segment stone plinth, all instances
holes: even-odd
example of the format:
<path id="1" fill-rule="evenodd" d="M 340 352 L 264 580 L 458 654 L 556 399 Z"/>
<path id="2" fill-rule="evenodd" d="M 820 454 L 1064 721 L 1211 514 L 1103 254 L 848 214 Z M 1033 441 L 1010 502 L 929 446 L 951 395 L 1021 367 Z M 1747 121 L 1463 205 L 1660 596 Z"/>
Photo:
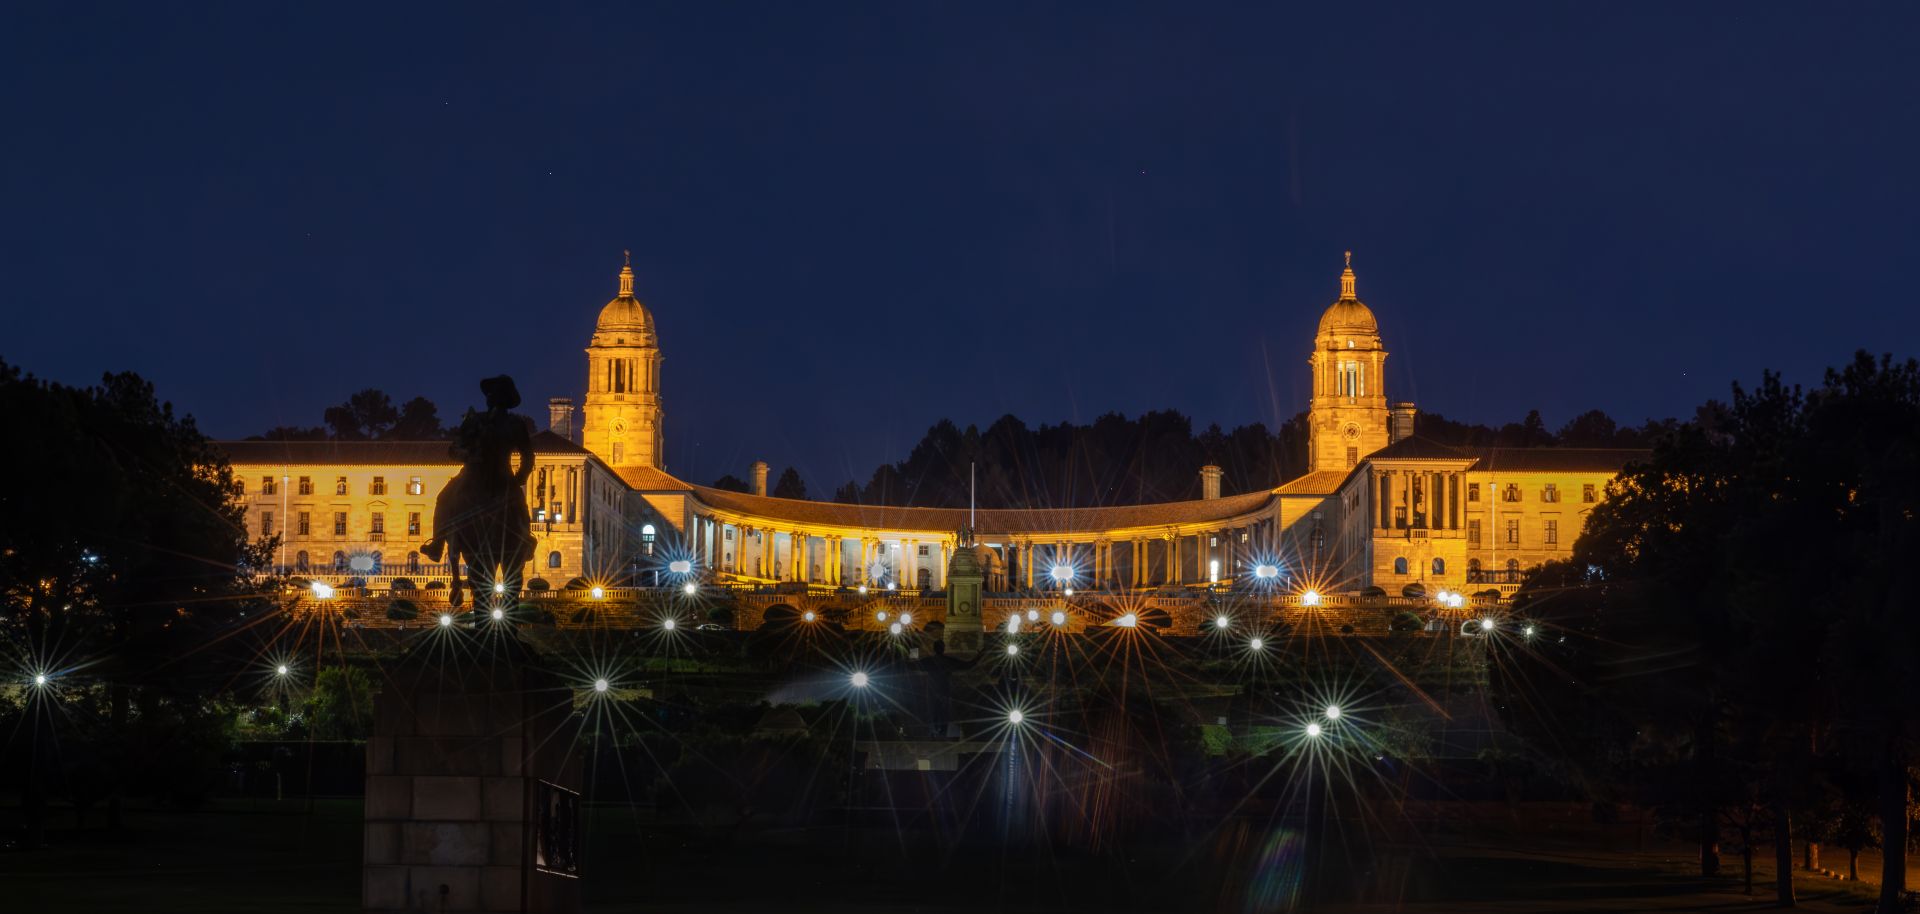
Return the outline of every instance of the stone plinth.
<path id="1" fill-rule="evenodd" d="M 504 656 L 482 661 L 468 656 L 439 661 L 413 658 L 389 666 L 390 678 L 376 701 L 374 734 L 368 743 L 362 906 L 367 912 L 528 912 L 534 914 L 570 914 L 579 910 L 578 870 L 565 840 L 575 826 L 574 816 L 550 812 L 578 795 L 580 760 L 574 750 L 571 689 L 554 677 Z M 535 845 L 545 803 L 547 831 L 559 837 L 542 852 Z M 466 654 L 461 644 L 448 653 Z"/>

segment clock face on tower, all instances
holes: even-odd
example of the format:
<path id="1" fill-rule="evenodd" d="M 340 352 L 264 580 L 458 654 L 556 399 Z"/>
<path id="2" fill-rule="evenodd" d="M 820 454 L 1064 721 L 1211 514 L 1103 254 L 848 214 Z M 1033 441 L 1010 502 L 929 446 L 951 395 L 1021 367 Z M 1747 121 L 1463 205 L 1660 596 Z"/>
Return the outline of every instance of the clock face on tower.
<path id="1" fill-rule="evenodd" d="M 1350 423 L 1345 426 L 1343 434 L 1347 440 L 1356 440 L 1360 435 L 1360 427 L 1356 424 Z"/>

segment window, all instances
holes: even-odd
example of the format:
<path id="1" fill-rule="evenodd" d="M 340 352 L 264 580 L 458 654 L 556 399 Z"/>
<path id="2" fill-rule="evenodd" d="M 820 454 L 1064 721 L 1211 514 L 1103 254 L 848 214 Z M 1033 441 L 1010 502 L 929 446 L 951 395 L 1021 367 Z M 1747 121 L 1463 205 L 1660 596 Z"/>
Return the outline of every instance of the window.
<path id="1" fill-rule="evenodd" d="M 416 551 L 410 551 L 407 556 L 406 563 L 406 567 L 409 574 L 419 574 L 422 569 L 420 558 L 420 554 Z"/>
<path id="2" fill-rule="evenodd" d="M 1512 545 L 1517 545 L 1520 541 L 1520 523 L 1518 519 L 1507 519 L 1505 529 L 1505 543 Z"/>
<path id="3" fill-rule="evenodd" d="M 1468 574 L 1470 579 L 1479 575 L 1482 567 L 1480 560 L 1476 559 L 1470 559 L 1468 563 Z"/>
<path id="4" fill-rule="evenodd" d="M 1542 493 L 1542 501 L 1548 503 L 1558 503 L 1559 499 L 1559 493 L 1556 484 L 1549 483 L 1544 486 Z"/>
<path id="5" fill-rule="evenodd" d="M 297 514 L 297 534 L 302 537 L 309 536 L 311 528 L 310 521 L 310 512 L 302 511 Z"/>
<path id="6" fill-rule="evenodd" d="M 1521 492 L 1519 486 L 1514 483 L 1508 483 L 1503 491 L 1503 502 L 1516 503 L 1521 501 Z"/>
<path id="7" fill-rule="evenodd" d="M 1395 574 L 1401 575 L 1405 575 L 1409 573 L 1409 565 L 1406 557 L 1396 557 L 1393 566 Z"/>
<path id="8" fill-rule="evenodd" d="M 1517 575 L 1520 568 L 1518 559 L 1509 559 L 1506 563 L 1506 570 L 1509 575 Z"/>
<path id="9" fill-rule="evenodd" d="M 1591 504 L 1597 502 L 1597 493 L 1595 484 L 1585 484 L 1582 488 L 1582 502 Z"/>
<path id="10" fill-rule="evenodd" d="M 309 476 L 300 476 L 297 481 L 297 493 L 303 495 L 311 495 L 313 492 L 312 478 Z"/>
<path id="11" fill-rule="evenodd" d="M 272 511 L 263 511 L 261 514 L 261 537 L 269 537 L 273 535 L 274 525 L 274 515 Z"/>
<path id="12" fill-rule="evenodd" d="M 612 445 L 612 463 L 617 466 L 623 464 L 623 442 L 615 441 Z"/>
<path id="13" fill-rule="evenodd" d="M 1346 448 L 1346 466 L 1350 469 L 1357 465 L 1358 453 L 1358 448 L 1350 446 Z"/>
<path id="14" fill-rule="evenodd" d="M 1479 545 L 1481 541 L 1481 522 L 1477 519 L 1469 519 L 1467 523 L 1467 540 L 1469 545 Z"/>
<path id="15" fill-rule="evenodd" d="M 918 546 L 916 552 L 917 556 L 925 556 L 929 555 L 929 547 L 923 544 Z"/>
<path id="16" fill-rule="evenodd" d="M 333 567 L 336 573 L 341 573 L 345 571 L 347 567 L 347 555 L 342 551 L 336 551 L 333 555 L 332 561 Z"/>
<path id="17" fill-rule="evenodd" d="M 242 497 L 246 496 L 246 488 L 244 480 L 236 477 L 234 484 L 238 495 Z"/>
<path id="18" fill-rule="evenodd" d="M 1360 363 L 1356 361 L 1342 361 L 1338 365 L 1336 382 L 1339 396 L 1346 397 L 1357 397 L 1365 395 L 1364 386 L 1364 375 Z"/>
<path id="19" fill-rule="evenodd" d="M 1543 522 L 1543 530 L 1544 540 L 1547 545 L 1558 545 L 1557 519 L 1545 519 Z"/>
<path id="20" fill-rule="evenodd" d="M 308 552 L 301 550 L 295 553 L 295 566 L 297 570 L 304 571 L 308 570 L 310 559 Z"/>
<path id="21" fill-rule="evenodd" d="M 409 512 L 407 522 L 407 535 L 410 537 L 416 537 L 420 535 L 421 525 L 421 516 L 420 512 Z"/>
<path id="22" fill-rule="evenodd" d="M 408 494 L 415 495 L 420 495 L 424 494 L 424 487 L 421 476 L 410 476 L 407 488 Z"/>
<path id="23" fill-rule="evenodd" d="M 558 569 L 562 567 L 563 561 L 562 553 L 556 550 L 550 552 L 547 558 L 547 567 L 551 569 Z"/>
<path id="24" fill-rule="evenodd" d="M 334 513 L 334 537 L 345 537 L 347 530 L 347 512 L 343 511 L 338 511 Z"/>
<path id="25" fill-rule="evenodd" d="M 1403 506 L 1396 506 L 1394 509 L 1394 527 L 1397 529 L 1403 529 L 1407 527 L 1407 509 Z"/>
<path id="26" fill-rule="evenodd" d="M 383 476 L 373 476 L 369 488 L 369 494 L 379 496 L 387 494 L 385 481 Z"/>
<path id="27" fill-rule="evenodd" d="M 1467 489 L 1467 502 L 1476 502 L 1480 501 L 1480 483 L 1469 483 Z"/>
<path id="28" fill-rule="evenodd" d="M 269 496 L 277 494 L 277 486 L 275 477 L 269 476 L 262 477 L 261 494 Z"/>
<path id="29" fill-rule="evenodd" d="M 380 512 L 375 512 L 370 515 L 370 536 L 377 539 L 384 536 L 385 529 L 384 518 L 384 513 Z"/>
<path id="30" fill-rule="evenodd" d="M 1436 576 L 1441 576 L 1445 574 L 1445 562 L 1443 558 L 1436 557 L 1432 559 L 1431 565 L 1432 567 L 1432 574 Z"/>
<path id="31" fill-rule="evenodd" d="M 348 482 L 346 477 L 342 476 L 336 478 L 335 494 L 343 496 L 348 494 Z"/>

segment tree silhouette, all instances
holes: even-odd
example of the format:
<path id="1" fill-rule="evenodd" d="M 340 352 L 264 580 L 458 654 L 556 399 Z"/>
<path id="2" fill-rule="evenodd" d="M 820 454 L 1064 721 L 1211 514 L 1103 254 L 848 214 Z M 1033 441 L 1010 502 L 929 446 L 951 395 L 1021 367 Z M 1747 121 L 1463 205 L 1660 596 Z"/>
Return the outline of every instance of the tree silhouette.
<path id="1" fill-rule="evenodd" d="M 790 466 L 786 468 L 778 478 L 770 494 L 774 497 L 794 499 L 805 499 L 807 495 L 806 485 L 796 469 Z"/>

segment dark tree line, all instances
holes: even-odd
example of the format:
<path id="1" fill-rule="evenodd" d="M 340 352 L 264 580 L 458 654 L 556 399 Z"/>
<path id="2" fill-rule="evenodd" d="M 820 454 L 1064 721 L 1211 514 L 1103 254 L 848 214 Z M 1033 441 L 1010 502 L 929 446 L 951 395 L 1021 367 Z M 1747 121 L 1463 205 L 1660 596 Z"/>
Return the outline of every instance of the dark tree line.
<path id="1" fill-rule="evenodd" d="M 1259 422 L 1226 430 L 1216 424 L 1196 431 L 1190 419 L 1177 411 L 1153 411 L 1134 418 L 1109 413 L 1085 425 L 1070 423 L 1030 427 L 1015 416 L 1004 416 L 984 429 L 943 420 L 933 426 L 902 462 L 879 465 L 864 482 L 852 480 L 835 489 L 832 500 L 848 503 L 957 508 L 968 505 L 970 464 L 977 475 L 978 505 L 989 508 L 1059 508 L 1185 500 L 1200 497 L 1199 467 L 1210 463 L 1223 467 L 1223 495 L 1275 487 L 1306 472 L 1308 464 L 1308 426 L 1305 412 L 1288 419 L 1276 431 Z M 1678 424 L 1674 420 L 1650 421 L 1638 427 L 1623 427 L 1596 409 L 1575 418 L 1556 432 L 1547 428 L 1536 410 L 1519 422 L 1497 427 L 1452 421 L 1438 414 L 1422 413 L 1416 419 L 1416 434 L 1453 446 L 1556 447 L 1643 447 Z M 771 494 L 804 498 L 805 486 L 795 469 L 788 468 Z M 729 475 L 714 482 L 715 487 L 748 491 L 746 482 Z"/>
<path id="2" fill-rule="evenodd" d="M 273 543 L 249 541 L 236 485 L 225 460 L 192 423 L 155 398 L 152 386 L 134 374 L 108 374 L 97 387 L 80 388 L 40 381 L 0 362 L 0 414 L 19 431 L 0 454 L 0 584 L 0 665 L 31 684 L 0 698 L 0 725 L 10 736 L 0 748 L 0 774 L 22 789 L 30 844 L 38 841 L 48 795 L 64 796 L 80 810 L 105 800 L 111 823 L 119 823 L 119 797 L 139 793 L 182 802 L 203 796 L 216 777 L 228 718 L 216 694 L 240 679 L 245 660 L 228 637 L 247 612 L 262 610 L 245 569 L 265 563 Z"/>
<path id="3" fill-rule="evenodd" d="M 433 440 L 449 438 L 452 430 L 442 424 L 435 404 L 423 396 L 417 396 L 396 407 L 386 392 L 369 388 L 353 394 L 343 403 L 325 409 L 320 426 L 278 426 L 252 438 L 258 440 L 317 441 L 324 440 L 364 441 L 371 440 Z"/>
<path id="4" fill-rule="evenodd" d="M 1751 889 L 1753 853 L 1760 842 L 1772 843 L 1779 903 L 1793 904 L 1791 840 L 1832 843 L 1853 855 L 1878 841 L 1885 849 L 1879 912 L 1901 911 L 1915 762 L 1920 752 L 1920 607 L 1911 576 L 1920 568 L 1920 364 L 1861 355 L 1810 390 L 1786 386 L 1773 374 L 1662 437 L 1647 461 L 1628 467 L 1593 511 L 1569 561 L 1545 567 L 1523 587 L 1515 606 L 1550 634 L 1493 666 L 1495 698 L 1512 725 L 1602 798 L 1650 804 L 1697 841 L 1702 874 L 1718 872 L 1722 836 L 1735 837 Z"/>

